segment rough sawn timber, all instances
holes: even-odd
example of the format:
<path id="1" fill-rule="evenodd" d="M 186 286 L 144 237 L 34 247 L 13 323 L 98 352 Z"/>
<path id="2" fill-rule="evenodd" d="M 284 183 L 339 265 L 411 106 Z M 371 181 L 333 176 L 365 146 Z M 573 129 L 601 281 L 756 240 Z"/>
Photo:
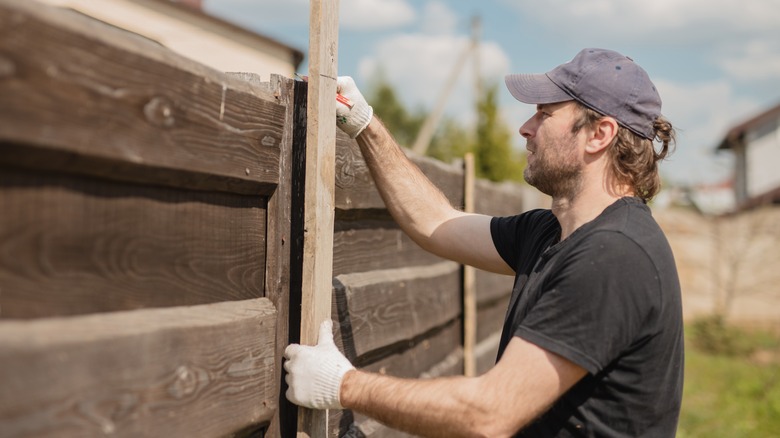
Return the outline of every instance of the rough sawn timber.
<path id="1" fill-rule="evenodd" d="M 270 300 L 260 299 L 187 307 L 143 310 L 64 318 L 0 322 L 0 381 L 4 382 L 0 396 L 0 435 L 17 437 L 124 436 L 216 436 L 228 434 L 247 425 L 270 421 L 276 408 L 275 360 L 274 355 L 276 315 Z"/>

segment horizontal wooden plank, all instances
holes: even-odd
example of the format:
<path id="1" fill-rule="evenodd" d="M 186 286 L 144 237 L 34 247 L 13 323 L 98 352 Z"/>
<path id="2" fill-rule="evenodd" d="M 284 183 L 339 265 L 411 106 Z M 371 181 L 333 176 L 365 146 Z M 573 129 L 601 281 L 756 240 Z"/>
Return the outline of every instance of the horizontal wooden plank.
<path id="1" fill-rule="evenodd" d="M 460 320 L 456 320 L 446 326 L 433 331 L 430 336 L 391 353 L 374 362 L 364 366 L 358 364 L 359 368 L 373 372 L 400 377 L 413 377 L 429 378 L 462 374 L 463 351 L 460 346 L 461 330 Z M 399 433 L 376 423 L 364 416 L 354 414 L 350 411 L 339 411 L 335 410 L 330 412 L 330 437 L 355 436 L 360 435 L 349 435 L 351 430 L 353 434 L 359 431 L 367 436 L 385 436 L 383 435 L 372 435 L 378 433 Z M 389 435 L 393 436 L 405 436 L 403 435 Z"/>
<path id="2" fill-rule="evenodd" d="M 268 422 L 277 406 L 277 391 L 274 379 L 275 309 L 268 299 L 261 299 L 188 307 L 133 311 L 64 318 L 0 322 L 0 435 L 13 437 L 130 436 L 221 436 L 253 424 Z"/>
<path id="3" fill-rule="evenodd" d="M 477 300 L 478 306 L 486 302 L 490 302 L 500 298 L 511 294 L 514 284 L 514 277 L 512 276 L 491 273 L 486 271 L 476 270 L 476 282 Z"/>
<path id="4" fill-rule="evenodd" d="M 340 275 L 334 279 L 333 316 L 340 322 L 336 336 L 336 342 L 351 360 L 381 348 L 386 348 L 393 344 L 410 340 L 457 317 L 461 313 L 460 294 L 460 266 L 453 262 L 442 262 L 432 265 L 392 269 Z"/>
<path id="5" fill-rule="evenodd" d="M 0 287 L 2 295 L 0 318 L 24 318 L 79 314 L 143 308 L 201 304 L 229 300 L 240 300 L 262 297 L 264 288 L 266 203 L 262 198 L 224 193 L 191 191 L 161 187 L 140 186 L 61 174 L 29 172 L 0 166 L 0 234 Z"/>
<path id="6" fill-rule="evenodd" d="M 385 206 L 374 184 L 369 171 L 356 142 L 340 132 L 337 138 L 336 163 L 336 208 L 345 210 L 354 209 L 384 209 Z M 425 157 L 411 156 L 411 159 L 436 186 L 440 188 L 454 206 L 458 208 L 463 208 L 463 169 L 453 166 Z"/>
<path id="7" fill-rule="evenodd" d="M 475 181 L 475 212 L 495 216 L 508 216 L 518 214 L 523 211 L 523 193 L 522 186 L 517 183 L 508 182 L 498 183 L 480 179 Z"/>
<path id="8" fill-rule="evenodd" d="M 477 316 L 477 340 L 478 342 L 487 338 L 497 332 L 501 333 L 509 304 L 510 296 L 508 295 L 493 301 L 484 303 L 478 307 Z"/>
<path id="9" fill-rule="evenodd" d="M 333 276 L 344 274 L 369 271 L 379 269 L 393 269 L 408 266 L 428 265 L 440 262 L 444 260 L 424 250 L 415 243 L 400 229 L 386 222 L 378 223 L 373 228 L 369 222 L 362 222 L 367 226 L 334 232 Z"/>
<path id="10" fill-rule="evenodd" d="M 485 373 L 495 366 L 498 349 L 501 333 L 500 332 L 494 334 L 478 343 L 475 349 L 477 366 L 477 374 L 480 375 Z"/>
<path id="11" fill-rule="evenodd" d="M 0 110 L 0 161 L 40 169 L 56 169 L 115 179 L 248 194 L 270 194 L 278 183 L 280 152 L 286 113 L 271 92 L 196 63 L 151 41 L 74 12 L 37 3 L 0 0 L 0 95 L 4 96 Z"/>

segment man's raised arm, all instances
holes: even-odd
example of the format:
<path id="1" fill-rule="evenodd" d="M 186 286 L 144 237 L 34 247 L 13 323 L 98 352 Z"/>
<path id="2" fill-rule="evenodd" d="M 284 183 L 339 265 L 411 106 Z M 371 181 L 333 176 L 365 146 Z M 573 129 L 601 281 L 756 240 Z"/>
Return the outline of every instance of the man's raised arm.
<path id="1" fill-rule="evenodd" d="M 510 275 L 515 273 L 499 255 L 493 243 L 490 230 L 490 216 L 465 213 L 454 208 L 440 190 L 406 156 L 384 125 L 373 115 L 373 111 L 350 77 L 339 77 L 339 92 L 350 100 L 353 107 L 337 102 L 337 125 L 351 137 L 356 139 L 381 196 L 393 218 L 410 237 L 424 249 L 442 257 L 490 271 Z"/>

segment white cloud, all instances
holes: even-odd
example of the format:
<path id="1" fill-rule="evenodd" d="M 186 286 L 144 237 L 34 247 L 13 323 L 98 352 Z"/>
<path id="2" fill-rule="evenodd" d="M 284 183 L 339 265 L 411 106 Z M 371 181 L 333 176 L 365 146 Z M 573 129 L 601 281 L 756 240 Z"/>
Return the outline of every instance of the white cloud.
<path id="1" fill-rule="evenodd" d="M 393 36 L 382 41 L 371 56 L 361 59 L 358 76 L 363 84 L 370 83 L 373 78 L 381 72 L 394 88 L 409 109 L 424 107 L 430 110 L 440 95 L 459 58 L 470 43 L 469 37 L 462 35 L 405 34 Z M 474 69 L 471 58 L 462 67 L 456 84 L 447 99 L 445 112 L 467 123 L 474 119 Z M 479 58 L 481 75 L 484 80 L 498 82 L 503 88 L 503 77 L 509 70 L 509 60 L 502 48 L 493 42 L 487 41 L 481 44 Z"/>
<path id="2" fill-rule="evenodd" d="M 673 41 L 682 37 L 682 41 L 690 41 L 693 34 L 708 40 L 727 40 L 735 35 L 752 35 L 768 32 L 778 36 L 780 17 L 780 3 L 775 0 L 741 0 L 737 2 L 724 2 L 714 3 L 710 0 L 587 0 L 549 0 L 545 2 L 519 2 L 511 0 L 503 0 L 507 4 L 513 6 L 523 15 L 546 23 L 557 32 L 568 35 L 577 34 L 581 36 L 611 35 L 620 34 L 625 38 L 646 40 L 651 35 L 655 41 Z"/>
<path id="3" fill-rule="evenodd" d="M 736 79 L 745 81 L 768 80 L 776 81 L 780 76 L 780 40 L 750 40 L 749 42 L 731 48 L 716 58 L 715 62 L 727 73 Z"/>
<path id="4" fill-rule="evenodd" d="M 373 31 L 390 29 L 400 27 L 412 23 L 416 18 L 415 10 L 404 0 L 340 0 L 340 12 L 339 23 L 342 28 L 354 30 L 369 30 Z"/>
<path id="5" fill-rule="evenodd" d="M 435 34 L 449 34 L 454 32 L 458 23 L 458 16 L 443 2 L 438 0 L 429 2 L 425 5 L 422 16 L 421 28 L 424 33 Z"/>

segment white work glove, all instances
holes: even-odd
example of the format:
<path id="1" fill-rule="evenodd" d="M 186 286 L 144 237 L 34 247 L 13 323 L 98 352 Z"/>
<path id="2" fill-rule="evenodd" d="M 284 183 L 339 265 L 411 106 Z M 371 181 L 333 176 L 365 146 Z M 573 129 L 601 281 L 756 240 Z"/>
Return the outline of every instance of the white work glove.
<path id="1" fill-rule="evenodd" d="M 332 322 L 329 318 L 321 324 L 318 342 L 317 346 L 304 346 L 297 344 L 291 344 L 285 350 L 284 356 L 287 360 L 283 366 L 287 373 L 285 380 L 288 385 L 286 396 L 289 401 L 301 406 L 317 409 L 343 409 L 339 397 L 341 382 L 345 374 L 355 368 L 339 351 L 333 341 Z"/>
<path id="2" fill-rule="evenodd" d="M 367 126 L 371 120 L 373 115 L 373 109 L 367 102 L 356 86 L 354 80 L 348 76 L 342 76 L 337 78 L 337 89 L 340 94 L 350 100 L 353 105 L 351 108 L 343 102 L 337 102 L 336 106 L 337 120 L 337 126 L 352 138 L 356 138 Z"/>

